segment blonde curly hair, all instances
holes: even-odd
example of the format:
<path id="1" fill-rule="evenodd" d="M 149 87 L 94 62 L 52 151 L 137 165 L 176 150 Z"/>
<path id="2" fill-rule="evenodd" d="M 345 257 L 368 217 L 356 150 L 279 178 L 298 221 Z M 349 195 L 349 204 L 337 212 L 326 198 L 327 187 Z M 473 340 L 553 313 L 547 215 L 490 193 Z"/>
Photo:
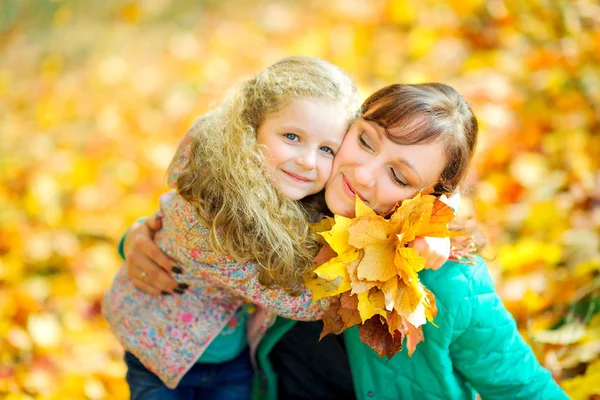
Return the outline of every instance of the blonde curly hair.
<path id="1" fill-rule="evenodd" d="M 231 256 L 240 262 L 251 261 L 261 265 L 259 280 L 265 286 L 279 286 L 291 293 L 298 293 L 301 288 L 303 275 L 314 268 L 313 260 L 318 250 L 318 243 L 308 227 L 307 210 L 301 203 L 284 197 L 276 188 L 267 173 L 267 162 L 256 140 L 257 129 L 266 117 L 281 110 L 292 100 L 301 98 L 332 102 L 345 111 L 349 124 L 357 116 L 360 106 L 356 88 L 350 77 L 340 69 L 322 60 L 308 57 L 289 57 L 275 63 L 251 79 L 234 88 L 219 106 L 196 121 L 188 133 L 192 139 L 191 153 L 177 179 L 176 186 L 178 194 L 195 207 L 198 216 L 210 229 L 210 244 L 215 251 Z M 174 161 L 169 168 L 174 168 Z"/>

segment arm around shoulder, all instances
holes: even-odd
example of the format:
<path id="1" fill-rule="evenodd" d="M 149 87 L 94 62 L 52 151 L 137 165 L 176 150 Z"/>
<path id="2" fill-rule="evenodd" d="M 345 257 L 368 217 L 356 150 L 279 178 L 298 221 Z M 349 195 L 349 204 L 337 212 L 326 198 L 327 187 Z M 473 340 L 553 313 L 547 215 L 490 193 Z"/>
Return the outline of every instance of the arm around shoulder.
<path id="1" fill-rule="evenodd" d="M 315 302 L 312 299 L 312 293 L 305 288 L 296 296 L 288 293 L 280 287 L 266 287 L 259 282 L 258 271 L 259 266 L 253 263 L 242 264 L 232 263 L 217 269 L 212 269 L 214 279 L 216 279 L 229 290 L 247 299 L 270 312 L 285 318 L 303 321 L 312 321 L 321 319 L 323 313 L 331 304 L 331 299 L 322 299 Z"/>
<path id="2" fill-rule="evenodd" d="M 483 400 L 494 399 L 569 399 L 553 379 L 550 373 L 539 364 L 531 348 L 523 339 L 519 333 L 514 319 L 504 306 L 502 301 L 496 292 L 485 262 L 479 258 L 471 270 L 469 296 L 462 301 L 458 315 L 456 334 L 451 343 L 450 352 L 454 366 L 459 371 L 481 396 Z"/>

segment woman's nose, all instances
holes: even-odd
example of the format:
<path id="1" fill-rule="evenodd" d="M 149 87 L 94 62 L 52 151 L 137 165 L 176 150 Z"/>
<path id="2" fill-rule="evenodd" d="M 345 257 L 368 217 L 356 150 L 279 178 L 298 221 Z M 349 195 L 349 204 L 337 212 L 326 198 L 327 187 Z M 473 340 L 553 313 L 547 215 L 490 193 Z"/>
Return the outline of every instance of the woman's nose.
<path id="1" fill-rule="evenodd" d="M 356 183 L 365 187 L 373 187 L 375 184 L 374 174 L 371 168 L 365 166 L 360 167 L 356 167 L 354 175 Z"/>

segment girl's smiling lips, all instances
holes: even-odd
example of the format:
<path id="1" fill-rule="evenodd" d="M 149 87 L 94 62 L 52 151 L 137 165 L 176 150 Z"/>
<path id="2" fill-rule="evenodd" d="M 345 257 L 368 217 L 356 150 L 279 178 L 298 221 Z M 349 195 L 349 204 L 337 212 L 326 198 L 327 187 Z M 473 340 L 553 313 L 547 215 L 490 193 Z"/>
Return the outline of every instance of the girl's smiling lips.
<path id="1" fill-rule="evenodd" d="M 288 172 L 282 169 L 281 170 L 282 172 L 294 180 L 303 183 L 308 183 L 313 181 L 311 180 L 296 174 Z"/>
<path id="2" fill-rule="evenodd" d="M 361 200 L 366 203 L 368 203 L 368 202 L 364 196 L 354 188 L 343 174 L 342 175 L 343 182 L 344 184 L 344 188 L 346 192 L 349 196 L 350 198 L 354 199 L 357 194 Z"/>

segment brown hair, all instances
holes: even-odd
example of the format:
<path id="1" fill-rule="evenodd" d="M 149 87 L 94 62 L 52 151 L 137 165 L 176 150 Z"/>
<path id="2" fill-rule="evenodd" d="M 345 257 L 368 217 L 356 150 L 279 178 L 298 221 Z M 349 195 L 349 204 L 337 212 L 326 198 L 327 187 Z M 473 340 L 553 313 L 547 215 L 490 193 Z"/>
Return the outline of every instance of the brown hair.
<path id="1" fill-rule="evenodd" d="M 176 181 L 177 193 L 194 206 L 200 220 L 210 227 L 210 246 L 216 251 L 242 261 L 256 262 L 260 266 L 259 281 L 266 286 L 276 285 L 294 293 L 300 291 L 303 273 L 314 268 L 313 259 L 319 248 L 314 236 L 309 230 L 306 211 L 301 203 L 284 197 L 277 189 L 266 171 L 266 160 L 256 140 L 257 129 L 266 117 L 282 109 L 293 99 L 306 98 L 338 105 L 340 112 L 344 112 L 350 124 L 359 111 L 357 90 L 351 79 L 338 67 L 319 59 L 308 57 L 289 57 L 273 64 L 253 78 L 234 88 L 219 106 L 196 121 L 189 132 L 192 141 L 191 154 Z M 171 165 L 171 173 L 176 167 L 177 154 Z"/>
<path id="2" fill-rule="evenodd" d="M 393 84 L 379 90 L 366 99 L 362 106 L 362 116 L 365 120 L 374 122 L 385 129 L 389 139 L 395 143 L 405 145 L 433 143 L 438 140 L 442 140 L 446 148 L 447 164 L 442 173 L 439 181 L 434 188 L 435 192 L 441 194 L 453 192 L 465 177 L 476 144 L 478 129 L 478 122 L 469 105 L 452 87 L 439 83 L 428 83 L 424 84 Z"/>

